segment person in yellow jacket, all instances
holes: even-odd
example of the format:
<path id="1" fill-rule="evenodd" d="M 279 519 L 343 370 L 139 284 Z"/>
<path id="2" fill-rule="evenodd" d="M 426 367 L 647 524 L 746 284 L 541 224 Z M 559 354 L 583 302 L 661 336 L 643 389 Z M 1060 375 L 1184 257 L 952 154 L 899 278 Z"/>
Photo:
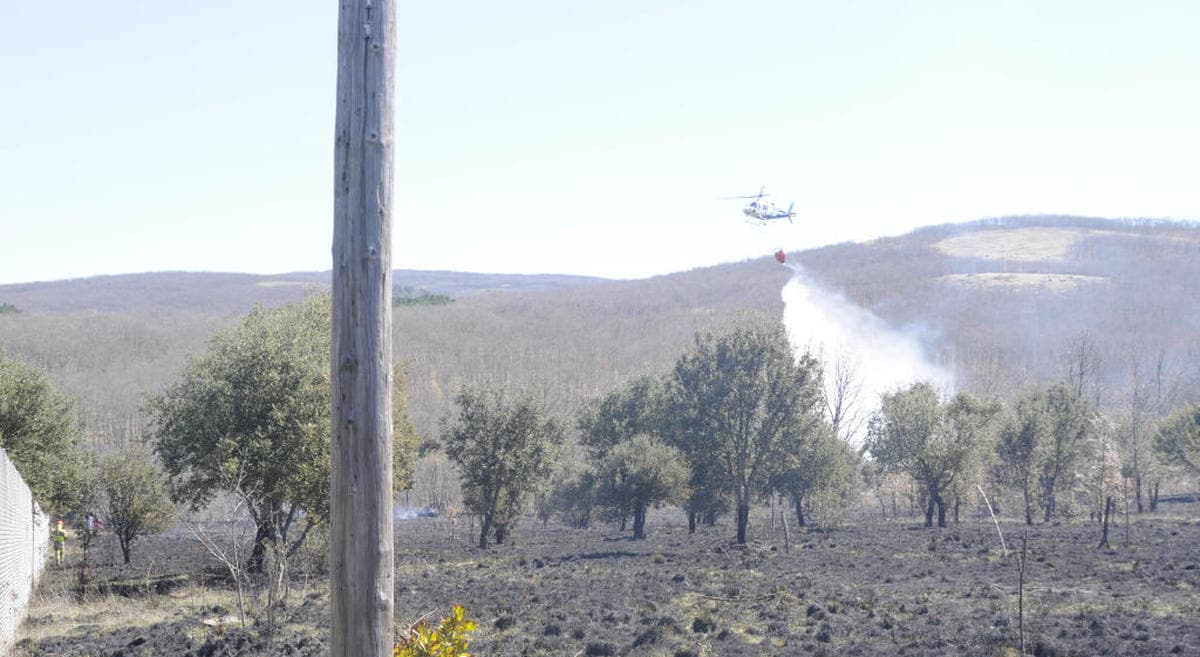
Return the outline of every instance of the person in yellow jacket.
<path id="1" fill-rule="evenodd" d="M 64 528 L 64 524 L 63 520 L 59 519 L 51 533 L 51 537 L 54 547 L 54 554 L 57 564 L 61 567 L 65 554 L 65 543 L 67 539 L 67 534 Z"/>

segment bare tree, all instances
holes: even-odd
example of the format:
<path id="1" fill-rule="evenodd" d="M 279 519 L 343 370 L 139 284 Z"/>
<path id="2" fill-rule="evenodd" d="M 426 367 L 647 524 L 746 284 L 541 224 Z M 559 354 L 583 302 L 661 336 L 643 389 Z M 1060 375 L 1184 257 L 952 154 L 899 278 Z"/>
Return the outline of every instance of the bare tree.
<path id="1" fill-rule="evenodd" d="M 1095 405 L 1099 406 L 1101 394 L 1099 380 L 1101 361 L 1100 353 L 1095 340 L 1088 331 L 1083 331 L 1069 340 L 1063 354 L 1063 362 L 1066 383 L 1080 399 L 1091 399 Z"/>
<path id="2" fill-rule="evenodd" d="M 853 351 L 843 347 L 834 357 L 824 373 L 823 382 L 824 391 L 823 400 L 826 415 L 830 422 L 834 435 L 848 443 L 860 437 L 870 416 L 865 406 L 874 400 L 862 399 L 863 383 L 861 368 L 861 360 Z"/>
<path id="3" fill-rule="evenodd" d="M 1156 510 L 1158 495 L 1158 464 L 1153 453 L 1154 426 L 1169 413 L 1180 396 L 1182 375 L 1165 349 L 1160 348 L 1149 355 L 1135 347 L 1130 347 L 1127 356 L 1127 386 L 1122 394 L 1118 435 L 1124 470 L 1133 483 L 1132 501 L 1138 513 L 1146 511 L 1145 499 L 1148 487 L 1150 512 Z"/>

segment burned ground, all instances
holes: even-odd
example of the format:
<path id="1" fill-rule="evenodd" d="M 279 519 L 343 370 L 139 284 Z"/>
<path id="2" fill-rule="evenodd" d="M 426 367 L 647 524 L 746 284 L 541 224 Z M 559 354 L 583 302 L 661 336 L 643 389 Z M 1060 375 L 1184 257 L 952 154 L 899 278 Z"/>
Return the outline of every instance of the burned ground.
<path id="1" fill-rule="evenodd" d="M 793 531 L 788 552 L 781 531 L 771 535 L 759 518 L 756 541 L 745 547 L 732 545 L 730 527 L 704 528 L 692 537 L 673 515 L 660 513 L 647 541 L 633 541 L 611 530 L 576 531 L 556 526 L 524 525 L 511 543 L 484 551 L 471 547 L 465 526 L 452 535 L 443 520 L 423 519 L 397 524 L 396 621 L 444 615 L 452 604 L 463 604 L 481 626 L 472 636 L 473 653 L 484 656 L 583 655 L 1018 655 L 1017 560 L 1023 526 L 1004 524 L 1010 555 L 1004 557 L 994 527 L 977 519 L 939 531 L 898 523 L 863 524 L 825 532 Z M 269 641 L 263 620 L 244 630 L 233 620 L 237 608 L 228 583 L 202 549 L 179 536 L 147 538 L 134 565 L 120 569 L 112 546 L 97 549 L 96 590 L 80 605 L 71 592 L 75 569 L 52 571 L 45 577 L 17 654 L 113 656 L 184 655 L 326 655 L 329 612 L 327 584 L 319 572 L 293 570 L 291 597 Z M 1113 551 L 1096 550 L 1100 530 L 1089 523 L 1039 526 L 1028 529 L 1024 618 L 1029 655 L 1200 655 L 1200 524 L 1192 507 L 1180 514 L 1135 519 L 1124 546 L 1124 527 L 1113 531 Z"/>

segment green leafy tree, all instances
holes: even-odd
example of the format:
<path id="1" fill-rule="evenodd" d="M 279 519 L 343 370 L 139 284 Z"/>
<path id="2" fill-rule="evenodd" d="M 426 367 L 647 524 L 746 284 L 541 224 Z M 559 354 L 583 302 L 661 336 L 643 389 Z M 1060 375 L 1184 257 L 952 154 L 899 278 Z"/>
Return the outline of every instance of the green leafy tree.
<path id="1" fill-rule="evenodd" d="M 566 523 L 578 529 L 586 529 L 590 527 L 592 516 L 596 501 L 598 483 L 595 473 L 589 466 L 572 471 L 566 472 L 552 482 L 551 495 L 553 509 L 560 514 Z"/>
<path id="2" fill-rule="evenodd" d="M 1000 431 L 996 448 L 1000 466 L 1000 477 L 1005 482 L 1019 489 L 1022 495 L 1026 524 L 1033 525 L 1034 491 L 1036 472 L 1036 454 L 1041 434 L 1046 431 L 1045 424 L 1046 420 L 1042 400 L 1037 395 L 1026 395 L 1018 399 L 1012 413 Z"/>
<path id="3" fill-rule="evenodd" d="M 634 539 L 644 539 L 647 509 L 666 503 L 677 502 L 685 498 L 689 474 L 683 456 L 679 451 L 644 434 L 638 434 L 629 440 L 613 446 L 601 460 L 598 467 L 600 484 L 599 497 L 608 506 L 632 512 Z"/>
<path id="4" fill-rule="evenodd" d="M 118 540 L 125 564 L 130 563 L 132 548 L 137 538 L 168 529 L 173 519 L 173 507 L 170 501 L 166 476 L 155 461 L 153 455 L 136 449 L 108 457 L 100 464 L 101 483 L 108 499 L 109 526 Z"/>
<path id="5" fill-rule="evenodd" d="M 237 326 L 212 338 L 207 353 L 189 362 L 180 380 L 147 404 L 157 433 L 156 450 L 171 478 L 171 498 L 199 510 L 219 491 L 231 491 L 243 499 L 245 508 L 258 527 L 248 566 L 261 571 L 267 545 L 282 544 L 290 555 L 300 548 L 310 531 L 328 517 L 330 480 L 330 313 L 328 296 L 316 296 L 299 303 L 272 309 L 256 307 Z M 398 372 L 393 387 L 394 486 L 399 490 L 410 486 L 418 439 L 406 418 L 402 383 Z M 291 530 L 303 518 L 303 527 L 297 535 Z"/>
<path id="6" fill-rule="evenodd" d="M 604 396 L 581 413 L 578 424 L 581 434 L 581 441 L 596 457 L 600 457 L 617 445 L 641 434 L 661 437 L 664 414 L 665 394 L 664 383 L 661 378 L 647 375 L 635 379 Z"/>
<path id="7" fill-rule="evenodd" d="M 781 326 L 769 325 L 763 320 L 750 320 L 722 337 L 698 336 L 692 350 L 677 360 L 670 385 L 670 416 L 677 446 L 687 455 L 695 476 L 697 469 L 717 481 L 732 495 L 736 507 L 737 543 L 745 544 L 751 503 L 765 487 L 778 461 L 799 449 L 805 436 L 822 425 L 820 366 L 808 353 L 797 360 Z"/>
<path id="8" fill-rule="evenodd" d="M 1043 509 L 1043 521 L 1049 521 L 1057 509 L 1057 493 L 1074 483 L 1075 471 L 1091 450 L 1098 419 L 1094 411 L 1071 387 L 1059 384 L 1044 390 L 1033 391 L 1018 399 L 1014 411 L 1001 430 L 996 450 L 1004 480 L 1020 490 L 1023 499 L 1026 524 L 1033 524 L 1033 510 L 1038 504 Z"/>
<path id="9" fill-rule="evenodd" d="M 665 414 L 663 410 L 665 402 L 664 383 L 661 378 L 646 375 L 632 380 L 588 406 L 580 413 L 577 425 L 580 431 L 580 442 L 587 449 L 592 460 L 598 463 L 614 448 L 638 435 L 661 437 Z M 631 508 L 617 504 L 608 506 L 612 517 L 619 522 L 621 531 L 625 530 Z"/>
<path id="10" fill-rule="evenodd" d="M 847 496 L 857 477 L 857 457 L 844 441 L 838 438 L 830 426 L 828 431 L 815 431 L 801 441 L 797 450 L 780 460 L 770 482 L 770 488 L 788 496 L 792 503 L 799 526 L 805 526 L 809 523 L 804 506 L 810 498 L 821 493 L 833 493 L 839 497 Z"/>
<path id="11" fill-rule="evenodd" d="M 1061 384 L 1050 387 L 1044 394 L 1044 406 L 1048 416 L 1047 431 L 1040 449 L 1039 490 L 1044 522 L 1049 522 L 1057 511 L 1057 495 L 1060 491 L 1067 490 L 1076 483 L 1076 472 L 1092 453 L 1093 441 L 1097 432 L 1098 416 L 1089 403 L 1083 399 L 1070 387 Z"/>
<path id="12" fill-rule="evenodd" d="M 50 514 L 59 514 L 78 509 L 86 496 L 89 461 L 81 446 L 82 437 L 77 427 L 72 406 L 67 398 L 55 391 L 44 374 L 30 366 L 0 352 L 0 444 L 28 484 L 35 498 Z"/>
<path id="13" fill-rule="evenodd" d="M 550 475 L 555 457 L 565 438 L 564 430 L 558 422 L 546 416 L 540 404 L 527 397 L 509 403 L 498 390 L 485 391 L 465 388 L 455 398 L 459 413 L 446 423 L 442 433 L 442 448 L 458 469 L 466 507 L 482 518 L 479 548 L 486 548 L 493 530 L 497 544 L 503 543 L 509 525 L 523 510 L 528 494 Z"/>
<path id="14" fill-rule="evenodd" d="M 883 396 L 880 409 L 870 420 L 866 448 L 881 466 L 887 471 L 908 473 L 921 488 L 925 498 L 925 527 L 932 527 L 935 510 L 939 527 L 946 527 L 946 497 L 953 492 L 955 485 L 972 467 L 988 437 L 985 429 L 999 410 L 998 406 L 982 402 L 961 392 L 946 404 L 941 403 L 937 392 L 929 382 L 921 382 Z"/>
<path id="15" fill-rule="evenodd" d="M 1200 405 L 1183 409 L 1175 413 L 1160 423 L 1155 436 L 1155 449 L 1162 459 L 1168 463 L 1182 466 L 1195 475 L 1200 475 Z"/>

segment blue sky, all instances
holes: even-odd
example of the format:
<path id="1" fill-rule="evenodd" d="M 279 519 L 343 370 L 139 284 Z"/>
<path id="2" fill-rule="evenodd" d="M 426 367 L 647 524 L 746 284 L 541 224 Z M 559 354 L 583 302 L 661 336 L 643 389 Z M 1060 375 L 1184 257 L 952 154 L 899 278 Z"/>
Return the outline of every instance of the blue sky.
<path id="1" fill-rule="evenodd" d="M 601 3 L 448 1 L 398 4 L 396 267 L 527 273 L 550 272 L 640 277 L 834 242 L 905 232 L 918 225 L 1038 212 L 1200 219 L 1200 81 L 1200 9 L 1192 2 L 942 2 L 608 1 Z M 0 16 L 0 283 L 158 270 L 278 272 L 329 268 L 336 24 L 336 2 L 116 1 L 6 4 Z M 742 223 L 739 204 L 716 198 L 754 192 L 764 183 L 780 202 L 796 202 L 797 225 L 760 229 Z"/>

